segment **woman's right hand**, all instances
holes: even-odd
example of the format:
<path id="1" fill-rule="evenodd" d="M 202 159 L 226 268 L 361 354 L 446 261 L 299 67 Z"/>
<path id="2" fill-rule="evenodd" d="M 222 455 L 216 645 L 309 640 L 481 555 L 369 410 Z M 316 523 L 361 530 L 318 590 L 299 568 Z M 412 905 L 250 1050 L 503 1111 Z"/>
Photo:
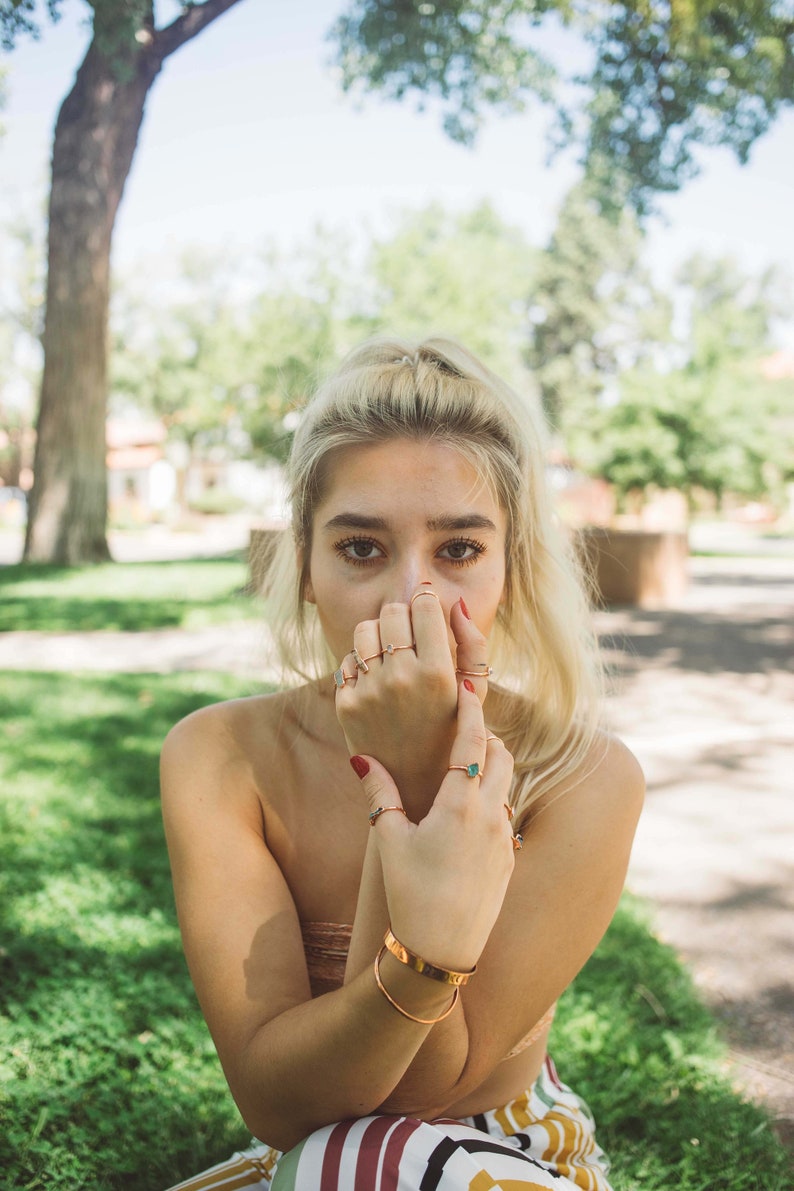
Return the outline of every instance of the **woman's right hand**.
<path id="1" fill-rule="evenodd" d="M 471 969 L 480 957 L 501 909 L 514 864 L 513 834 L 507 810 L 514 761 L 500 740 L 487 737 L 481 704 L 470 681 L 459 682 L 457 726 L 449 764 L 464 767 L 476 762 L 481 775 L 471 778 L 463 768 L 448 771 L 428 813 L 417 825 L 398 813 L 383 813 L 374 822 L 392 931 L 401 943 L 433 963 L 457 970 Z M 372 756 L 358 757 L 354 766 L 362 781 L 372 813 L 380 807 L 401 807 L 400 793 L 387 770 Z"/>
<path id="2" fill-rule="evenodd" d="M 473 674 L 485 669 L 488 642 L 465 611 L 462 599 L 457 600 L 445 611 L 438 595 L 424 583 L 409 602 L 384 604 L 377 619 L 357 624 L 354 636 L 355 647 L 368 664 L 366 672 L 359 672 L 352 652 L 340 662 L 346 678 L 344 686 L 336 691 L 336 711 L 350 753 L 377 757 L 399 787 L 406 811 L 414 821 L 422 817 L 430 806 L 445 773 L 456 731 L 457 695 L 456 666 Z M 478 695 L 484 701 L 489 681 L 485 674 L 472 680 Z"/>

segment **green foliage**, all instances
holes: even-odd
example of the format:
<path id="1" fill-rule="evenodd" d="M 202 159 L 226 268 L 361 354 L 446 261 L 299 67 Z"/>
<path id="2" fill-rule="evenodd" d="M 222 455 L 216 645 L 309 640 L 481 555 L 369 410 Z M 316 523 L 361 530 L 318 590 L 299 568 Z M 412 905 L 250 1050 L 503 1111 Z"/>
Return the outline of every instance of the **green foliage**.
<path id="1" fill-rule="evenodd" d="M 181 952 L 159 811 L 157 761 L 161 741 L 172 724 L 200 705 L 252 692 L 239 680 L 219 675 L 73 675 L 0 673 L 0 1165 L 8 1191 L 45 1187 L 50 1191 L 154 1191 L 218 1162 L 247 1141 L 196 1003 Z M 711 1021 L 674 954 L 652 937 L 641 910 L 627 900 L 595 955 L 561 1001 L 551 1046 L 563 1078 L 589 1099 L 599 1124 L 599 1137 L 613 1158 L 615 1191 L 706 1191 L 720 1185 L 735 1191 L 783 1191 L 791 1186 L 786 1157 L 761 1110 L 740 1100 L 731 1088 Z"/>
<path id="2" fill-rule="evenodd" d="M 322 229 L 287 258 L 271 245 L 256 259 L 244 262 L 189 251 L 178 264 L 177 276 L 161 289 L 169 296 L 162 309 L 153 312 L 150 293 L 137 292 L 131 281 L 118 281 L 114 300 L 112 378 L 114 405 L 122 408 L 125 400 L 162 418 L 170 433 L 197 448 L 225 443 L 225 449 L 285 459 L 295 418 L 320 379 L 352 345 L 378 330 L 422 338 L 435 329 L 458 336 L 494 368 L 517 381 L 527 380 L 520 356 L 535 254 L 519 231 L 505 224 L 486 203 L 472 211 L 454 217 L 437 206 L 401 214 L 391 235 L 374 243 L 360 268 L 350 270 L 350 244 Z"/>
<path id="3" fill-rule="evenodd" d="M 757 1107 L 738 1098 L 732 1086 L 723 1047 L 709 1013 L 699 1001 L 690 978 L 671 949 L 658 941 L 650 931 L 647 912 L 633 899 L 625 897 L 604 940 L 561 1002 L 550 1045 L 562 1075 L 588 1101 L 597 1121 L 599 1139 L 612 1161 L 615 1191 L 708 1191 L 719 1186 L 736 1191 L 789 1191 L 792 1185 L 790 1161 L 774 1138 L 768 1119 Z"/>
<path id="4" fill-rule="evenodd" d="M 13 49 L 17 37 L 22 34 L 38 37 L 40 29 L 38 11 L 39 7 L 38 0 L 0 0 L 0 46 L 7 51 Z M 61 0 L 46 0 L 46 12 L 51 21 L 56 21 L 60 14 Z"/>
<path id="5" fill-rule="evenodd" d="M 790 440 L 794 423 L 794 394 L 789 383 L 764 379 L 760 358 L 770 350 L 772 321 L 786 306 L 783 281 L 772 269 L 758 277 L 744 276 L 730 260 L 710 261 L 695 256 L 682 270 L 680 279 L 686 314 L 686 330 L 676 346 L 683 364 L 656 371 L 645 362 L 619 376 L 619 400 L 592 408 L 587 425 L 571 431 L 571 446 L 582 466 L 614 483 L 620 495 L 654 486 L 681 489 L 689 498 L 698 489 L 721 498 L 727 492 L 750 498 L 782 499 L 783 484 L 791 470 Z"/>
<path id="6" fill-rule="evenodd" d="M 389 98 L 399 100 L 409 91 L 438 96 L 444 103 L 444 126 L 451 137 L 470 144 L 482 122 L 482 107 L 492 106 L 501 111 L 523 110 L 525 93 L 532 93 L 549 102 L 556 73 L 550 61 L 521 38 L 520 25 L 537 25 L 544 14 L 558 7 L 551 3 L 524 4 L 511 0 L 448 0 L 430 3 L 399 0 L 356 0 L 335 24 L 331 36 L 339 43 L 338 59 L 345 88 L 361 82 L 369 89 L 383 91 Z"/>
<path id="7" fill-rule="evenodd" d="M 196 1005 L 180 948 L 159 811 L 157 764 L 160 744 L 172 723 L 198 706 L 244 692 L 239 681 L 215 675 L 85 677 L 0 674 L 0 1065 L 0 1164 L 5 1188 L 146 1189 L 171 1185 L 183 1170 L 198 1170 L 240 1145 L 245 1136 Z"/>
<path id="8" fill-rule="evenodd" d="M 130 564 L 115 563 L 83 568 L 66 568 L 23 564 L 13 567 L 0 567 L 0 631 L 34 630 L 53 632 L 112 630 L 139 631 L 170 627 L 195 628 L 262 615 L 256 601 L 243 593 L 249 579 L 244 559 L 233 558 L 181 562 Z"/>
<path id="9" fill-rule="evenodd" d="M 319 374 L 329 369 L 338 349 L 344 299 L 341 294 L 344 271 L 339 245 L 320 232 L 288 261 L 274 248 L 266 249 L 258 259 L 244 262 L 230 254 L 187 249 L 176 263 L 176 274 L 164 282 L 165 303 L 154 313 L 149 288 L 140 291 L 131 279 L 118 279 L 114 298 L 111 383 L 114 405 L 123 407 L 124 399 L 162 419 L 170 434 L 193 449 L 219 448 L 232 455 L 258 454 L 284 460 L 291 438 L 287 416 L 304 403 Z"/>
<path id="10" fill-rule="evenodd" d="M 671 301 L 656 291 L 639 259 L 643 239 L 635 218 L 625 212 L 616 222 L 603 216 L 588 183 L 576 185 L 564 200 L 552 238 L 539 258 L 530 315 L 531 329 L 525 356 L 539 386 L 542 403 L 550 424 L 565 437 L 586 424 L 601 397 L 622 370 L 647 358 L 670 339 Z"/>
<path id="11" fill-rule="evenodd" d="M 558 118 L 554 138 L 558 144 L 578 144 L 590 180 L 604 208 L 616 215 L 627 202 L 641 215 L 648 210 L 656 193 L 674 190 L 697 172 L 696 145 L 729 145 L 742 162 L 781 107 L 794 99 L 794 26 L 789 5 L 770 0 L 681 0 L 644 0 L 640 3 L 574 0 L 353 0 L 332 29 L 344 86 L 377 91 L 394 100 L 411 93 L 439 99 L 447 133 L 466 144 L 473 140 L 486 109 L 521 110 L 530 98 L 556 106 Z M 592 63 L 583 75 L 573 75 L 537 50 L 538 32 L 552 30 L 561 23 L 586 38 L 592 50 Z"/>
<path id="12" fill-rule="evenodd" d="M 526 378 L 522 357 L 528 305 L 535 284 L 537 255 L 519 230 L 504 223 L 487 202 L 469 211 L 455 216 L 435 204 L 416 212 L 404 214 L 393 235 L 373 245 L 370 267 L 374 283 L 376 314 L 372 321 L 372 330 L 393 331 L 418 339 L 434 332 L 447 333 L 461 340 L 498 373 L 518 383 Z"/>

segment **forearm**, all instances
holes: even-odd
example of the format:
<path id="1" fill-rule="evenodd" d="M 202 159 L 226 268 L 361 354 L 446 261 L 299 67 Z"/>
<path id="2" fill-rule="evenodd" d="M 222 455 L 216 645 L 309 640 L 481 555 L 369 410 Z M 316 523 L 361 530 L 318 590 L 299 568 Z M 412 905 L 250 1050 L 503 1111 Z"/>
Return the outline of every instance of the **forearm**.
<path id="1" fill-rule="evenodd" d="M 365 1115 L 378 1108 L 398 1085 L 432 1027 L 411 1021 L 397 1012 L 377 988 L 371 966 L 343 988 L 286 1010 L 261 1028 L 236 1059 L 233 1070 L 226 1064 L 228 1080 L 245 1122 L 256 1136 L 280 1149 L 290 1148 L 314 1129 L 337 1120 Z M 380 971 L 391 996 L 417 1017 L 432 1019 L 443 1013 L 450 1003 L 451 989 L 423 978 L 387 955 Z"/>
<path id="2" fill-rule="evenodd" d="M 418 1114 L 450 1102 L 452 1092 L 465 1064 L 468 1052 L 468 1032 L 460 1000 L 451 1015 L 428 1031 L 400 1077 L 378 1105 L 391 1111 L 409 1111 Z M 382 946 L 385 932 L 390 925 L 388 906 L 377 844 L 373 834 L 366 852 L 352 939 L 348 955 L 345 983 L 355 980 L 372 969 L 373 960 Z M 427 978 L 418 976 L 426 985 L 435 983 Z"/>

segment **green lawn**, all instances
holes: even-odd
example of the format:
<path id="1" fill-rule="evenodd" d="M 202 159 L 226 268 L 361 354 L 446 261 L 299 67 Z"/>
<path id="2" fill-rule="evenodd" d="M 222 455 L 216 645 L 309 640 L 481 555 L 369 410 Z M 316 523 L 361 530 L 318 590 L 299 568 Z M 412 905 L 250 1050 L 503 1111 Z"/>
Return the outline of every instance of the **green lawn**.
<path id="1" fill-rule="evenodd" d="M 0 1167 L 3 1189 L 157 1191 L 219 1160 L 247 1141 L 198 1010 L 181 954 L 158 806 L 157 761 L 161 740 L 172 723 L 199 705 L 251 691 L 239 680 L 217 674 L 145 675 L 84 675 L 0 673 Z M 563 1077 L 590 1099 L 603 1145 L 613 1154 L 615 1191 L 783 1191 L 794 1186 L 787 1160 L 760 1108 L 742 1102 L 732 1089 L 712 1022 L 672 952 L 651 935 L 641 908 L 626 898 L 605 942 L 562 1002 L 551 1049 Z"/>
<path id="2" fill-rule="evenodd" d="M 113 563 L 70 569 L 38 565 L 0 566 L 0 631 L 18 629 L 68 632 L 99 629 L 138 630 L 172 627 L 192 628 L 262 615 L 258 602 L 244 594 L 248 579 L 246 562 L 242 556 L 232 556 L 219 559 L 148 563 Z"/>

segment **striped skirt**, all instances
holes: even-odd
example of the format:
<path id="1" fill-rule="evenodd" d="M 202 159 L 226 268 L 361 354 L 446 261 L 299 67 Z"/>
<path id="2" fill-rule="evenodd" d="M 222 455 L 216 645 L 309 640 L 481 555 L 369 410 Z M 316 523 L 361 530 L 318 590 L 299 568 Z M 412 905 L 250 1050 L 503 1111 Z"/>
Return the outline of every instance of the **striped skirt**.
<path id="1" fill-rule="evenodd" d="M 332 1124 L 315 1131 L 285 1155 L 260 1143 L 192 1179 L 181 1183 L 170 1191 L 406 1191 L 533 1191 L 611 1191 L 604 1154 L 595 1141 L 593 1118 L 584 1102 L 560 1081 L 549 1056 L 537 1080 L 528 1091 L 502 1108 L 458 1120 L 439 1119 L 428 1122 L 409 1117 L 377 1114 Z"/>

